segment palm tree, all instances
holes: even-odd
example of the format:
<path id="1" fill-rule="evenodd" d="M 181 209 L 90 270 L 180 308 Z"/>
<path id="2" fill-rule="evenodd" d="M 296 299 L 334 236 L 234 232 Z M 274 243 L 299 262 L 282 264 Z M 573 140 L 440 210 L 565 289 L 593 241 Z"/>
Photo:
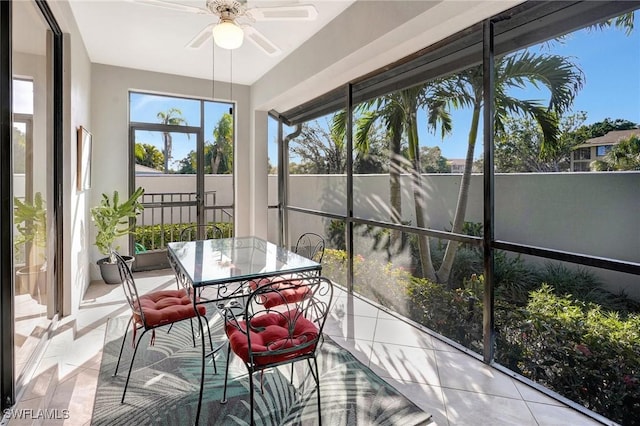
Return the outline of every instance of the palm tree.
<path id="1" fill-rule="evenodd" d="M 158 112 L 157 117 L 160 121 L 161 124 L 168 125 L 187 125 L 187 121 L 182 116 L 182 111 L 177 108 L 171 108 L 165 112 Z M 169 168 L 169 162 L 172 157 L 171 153 L 172 151 L 172 136 L 170 132 L 163 132 L 164 148 L 163 152 L 164 156 L 164 172 L 168 174 Z"/>
<path id="2" fill-rule="evenodd" d="M 390 160 L 389 168 L 391 223 L 400 223 L 402 218 L 400 176 L 402 172 L 410 171 L 412 176 L 412 184 L 415 203 L 416 226 L 425 228 L 423 193 L 420 153 L 418 137 L 417 117 L 418 109 L 426 106 L 428 111 L 428 128 L 433 131 L 440 124 L 443 138 L 451 129 L 451 120 L 438 85 L 433 83 L 427 83 L 393 93 L 358 105 L 355 112 L 358 116 L 356 121 L 355 150 L 360 153 L 368 152 L 370 133 L 376 121 L 383 121 L 389 138 L 388 149 Z M 435 280 L 435 272 L 432 265 L 428 237 L 419 237 L 418 242 L 423 275 Z M 338 133 L 344 134 L 346 130 L 346 116 L 344 110 L 336 115 L 334 125 Z M 400 240 L 401 231 L 391 231 L 389 244 L 393 245 Z M 402 141 L 405 133 L 408 141 L 408 159 L 402 155 Z"/>
<path id="3" fill-rule="evenodd" d="M 213 131 L 214 142 L 211 146 L 207 153 L 210 161 L 212 174 L 228 174 L 232 173 L 233 167 L 233 119 L 231 114 L 225 113 L 220 119 Z"/>
<path id="4" fill-rule="evenodd" d="M 638 135 L 632 135 L 627 138 L 622 140 L 611 149 L 605 156 L 603 160 L 594 161 L 591 165 L 591 168 L 596 171 L 611 171 L 634 170 L 640 170 L 640 131 Z"/>
<path id="5" fill-rule="evenodd" d="M 572 105 L 575 95 L 582 87 L 584 77 L 582 71 L 567 58 L 558 55 L 536 54 L 526 51 L 496 59 L 494 80 L 495 84 L 494 104 L 495 108 L 494 125 L 498 131 L 503 130 L 503 119 L 514 113 L 532 118 L 539 125 L 544 137 L 541 150 L 551 149 L 558 139 L 559 130 L 558 117 Z M 480 65 L 461 72 L 441 82 L 441 93 L 445 93 L 449 104 L 455 108 L 472 108 L 472 119 L 468 136 L 468 147 L 452 229 L 453 233 L 461 233 L 465 219 L 474 153 L 481 111 L 483 106 L 483 84 L 482 67 Z M 547 89 L 550 96 L 549 103 L 545 106 L 534 100 L 522 100 L 511 96 L 508 92 L 511 88 L 521 89 L 529 86 Z M 448 282 L 458 246 L 457 242 L 450 240 L 447 245 L 443 261 L 436 273 L 436 280 L 441 283 Z"/>
<path id="6" fill-rule="evenodd" d="M 162 170 L 163 165 L 164 161 L 164 156 L 155 146 L 151 144 L 141 143 L 136 142 L 134 147 L 135 151 L 135 160 L 136 164 L 138 164 L 149 167 L 155 169 Z"/>

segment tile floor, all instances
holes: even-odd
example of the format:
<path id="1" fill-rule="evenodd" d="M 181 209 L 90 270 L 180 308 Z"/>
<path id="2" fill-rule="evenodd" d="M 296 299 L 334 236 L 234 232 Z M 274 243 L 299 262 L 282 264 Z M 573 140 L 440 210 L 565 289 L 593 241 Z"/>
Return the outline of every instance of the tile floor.
<path id="1" fill-rule="evenodd" d="M 595 425 L 600 423 L 527 386 L 430 335 L 357 298 L 338 290 L 330 318 L 324 331 L 359 359 L 427 412 L 432 414 L 435 425 Z M 90 425 L 107 318 L 128 314 L 121 287 L 94 281 L 90 286 L 77 314 L 63 319 L 59 322 L 28 389 L 24 392 L 15 408 L 36 410 L 46 408 L 57 414 L 58 420 L 6 419 L 1 424 L 20 425 Z M 136 281 L 142 292 L 176 286 L 170 270 L 136 273 Z"/>

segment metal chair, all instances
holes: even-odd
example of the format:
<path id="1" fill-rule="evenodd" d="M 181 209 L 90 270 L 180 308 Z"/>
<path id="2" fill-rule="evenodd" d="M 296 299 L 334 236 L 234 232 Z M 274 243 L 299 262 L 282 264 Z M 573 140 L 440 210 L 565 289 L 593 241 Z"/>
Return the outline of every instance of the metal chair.
<path id="1" fill-rule="evenodd" d="M 224 234 L 222 230 L 215 225 L 213 223 L 200 225 L 196 224 L 189 225 L 183 228 L 180 233 L 180 242 L 194 241 L 204 239 L 217 239 L 224 238 Z M 181 280 L 177 272 L 174 267 L 174 273 L 176 277 L 176 285 L 179 290 L 181 286 Z M 200 290 L 199 296 L 201 296 L 202 290 Z"/>
<path id="2" fill-rule="evenodd" d="M 122 404 L 124 401 L 134 362 L 140 342 L 147 331 L 152 331 L 151 346 L 155 339 L 155 329 L 167 325 L 171 325 L 184 320 L 190 320 L 193 344 L 196 345 L 195 332 L 191 319 L 196 318 L 200 321 L 204 319 L 209 337 L 210 345 L 213 351 L 212 340 L 208 322 L 206 318 L 206 306 L 197 304 L 197 313 L 189 289 L 154 291 L 140 295 L 131 271 L 121 256 L 114 252 L 118 266 L 126 299 L 131 309 L 131 316 L 127 324 L 127 331 L 132 321 L 134 328 L 133 338 L 134 342 L 134 349 L 121 400 Z M 122 355 L 127 333 L 125 333 L 115 369 L 114 376 L 117 374 Z M 142 330 L 140 336 L 136 339 L 137 330 Z M 217 371 L 215 360 L 212 356 L 215 371 Z M 202 322 L 199 327 L 202 331 Z"/>
<path id="3" fill-rule="evenodd" d="M 225 329 L 229 342 L 222 404 L 226 402 L 226 397 L 230 352 L 233 351 L 244 362 L 249 374 L 251 425 L 254 425 L 254 394 L 253 373 L 270 368 L 306 360 L 316 385 L 318 410 L 320 423 L 321 399 L 318 366 L 316 356 L 333 295 L 333 284 L 326 278 L 319 276 L 275 281 L 258 287 L 249 295 L 247 303 L 241 313 L 236 309 L 224 309 Z"/>
<path id="4" fill-rule="evenodd" d="M 325 247 L 325 241 L 323 237 L 315 233 L 309 232 L 301 235 L 297 240 L 294 252 L 316 262 L 321 263 L 324 255 Z"/>
<path id="5" fill-rule="evenodd" d="M 199 224 L 190 225 L 182 229 L 180 236 L 180 241 L 184 242 L 187 241 L 191 241 L 209 239 L 217 239 L 224 238 L 224 232 L 220 228 L 210 222 L 209 224 L 197 225 Z"/>

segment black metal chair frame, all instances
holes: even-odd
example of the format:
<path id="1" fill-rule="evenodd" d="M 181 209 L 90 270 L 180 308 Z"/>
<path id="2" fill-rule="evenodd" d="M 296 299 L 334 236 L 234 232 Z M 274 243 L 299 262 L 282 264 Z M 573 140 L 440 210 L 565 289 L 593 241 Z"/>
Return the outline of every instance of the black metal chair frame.
<path id="1" fill-rule="evenodd" d="M 324 238 L 318 234 L 312 232 L 302 233 L 298 239 L 294 250 L 294 252 L 308 258 L 321 264 L 323 258 L 326 244 Z"/>
<path id="2" fill-rule="evenodd" d="M 249 381 L 251 420 L 250 424 L 254 426 L 254 393 L 253 374 L 266 369 L 288 364 L 292 365 L 296 362 L 306 360 L 316 385 L 319 420 L 321 425 L 321 406 L 319 372 L 316 356 L 319 347 L 322 341 L 322 332 L 328 315 L 333 293 L 333 285 L 331 281 L 323 277 L 315 276 L 291 279 L 275 280 L 271 283 L 259 287 L 250 294 L 244 309 L 233 308 L 224 310 L 225 329 L 230 326 L 240 330 L 247 339 L 249 348 L 248 362 L 244 362 L 249 374 Z M 285 340 L 293 341 L 293 324 L 301 316 L 314 323 L 317 328 L 318 333 L 316 337 L 305 342 L 288 348 L 263 352 L 251 352 L 251 335 L 247 330 L 260 333 L 261 329 L 252 326 L 251 320 L 259 316 L 276 312 L 287 322 L 289 333 Z M 296 289 L 302 286 L 308 289 L 305 297 L 295 301 L 287 300 L 284 292 L 289 289 Z M 312 348 L 307 352 L 276 362 L 267 362 L 261 363 L 260 358 L 285 356 Z M 226 403 L 226 395 L 231 344 L 228 344 L 226 373 L 222 403 Z M 269 307 L 264 306 L 267 300 L 278 305 Z M 294 311 L 295 315 L 287 314 Z"/>
<path id="3" fill-rule="evenodd" d="M 135 342 L 134 349 L 129 368 L 121 400 L 123 404 L 125 397 L 136 355 L 141 341 L 146 332 L 158 328 L 168 325 L 172 325 L 178 322 L 186 320 L 186 318 L 173 322 L 150 327 L 146 325 L 145 316 L 139 301 L 139 293 L 132 273 L 125 261 L 118 253 L 114 252 L 115 257 L 116 257 L 126 299 L 132 311 L 131 315 L 127 324 L 126 331 L 123 337 L 118 359 L 113 376 L 117 374 L 129 328 L 134 318 L 134 312 L 140 316 L 141 325 L 133 323 L 137 330 L 144 329 Z M 207 326 L 207 330 L 209 338 L 210 347 L 213 348 L 212 338 L 207 318 L 199 315 L 194 305 L 195 316 L 187 319 L 189 319 L 191 327 L 193 345 L 196 346 L 196 336 L 192 320 L 193 318 L 197 318 L 200 323 L 199 325 L 200 333 L 205 333 L 202 324 L 203 319 Z M 217 369 L 214 356 L 212 357 L 215 372 L 217 373 Z M 204 338 L 202 335 L 202 343 L 204 346 Z M 187 292 L 194 291 L 191 289 L 187 289 Z"/>

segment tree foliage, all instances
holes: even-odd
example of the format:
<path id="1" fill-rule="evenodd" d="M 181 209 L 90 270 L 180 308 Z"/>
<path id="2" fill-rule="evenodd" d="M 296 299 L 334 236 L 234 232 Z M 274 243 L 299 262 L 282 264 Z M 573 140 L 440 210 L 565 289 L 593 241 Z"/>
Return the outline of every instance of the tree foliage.
<path id="1" fill-rule="evenodd" d="M 610 118 L 606 118 L 602 121 L 598 122 L 589 125 L 585 125 L 578 128 L 573 132 L 570 133 L 569 137 L 573 137 L 578 143 L 584 143 L 586 140 L 602 136 L 612 131 L 623 130 L 627 130 L 637 128 L 637 124 L 628 120 L 619 118 L 614 120 Z"/>
<path id="2" fill-rule="evenodd" d="M 599 171 L 613 171 L 636 170 L 640 170 L 640 136 L 636 135 L 632 135 L 629 137 L 622 140 L 617 144 L 612 147 L 610 151 L 606 154 L 603 160 L 594 161 L 591 165 L 591 169 Z"/>
<path id="3" fill-rule="evenodd" d="M 214 128 L 212 141 L 206 141 L 204 147 L 204 174 L 233 174 L 233 118 L 230 114 L 224 113 Z M 178 173 L 183 174 L 195 174 L 197 170 L 197 152 L 193 150 L 188 153 L 186 157 L 180 160 L 178 166 Z"/>
<path id="4" fill-rule="evenodd" d="M 162 125 L 187 125 L 187 121 L 182 117 L 182 111 L 178 108 L 173 107 L 166 111 L 157 112 L 157 117 Z M 169 162 L 172 158 L 172 136 L 170 132 L 163 132 L 164 149 L 163 152 L 165 163 L 164 165 L 165 173 L 169 173 Z"/>
<path id="5" fill-rule="evenodd" d="M 205 148 L 205 158 L 206 164 L 210 165 L 210 173 L 217 174 L 233 174 L 233 118 L 231 114 L 225 113 L 218 122 L 213 131 L 213 142 L 209 147 L 209 149 Z"/>
<path id="6" fill-rule="evenodd" d="M 518 53 L 496 58 L 494 69 L 494 106 L 495 110 L 494 125 L 498 132 L 504 132 L 506 119 L 515 115 L 529 118 L 537 123 L 543 136 L 540 142 L 540 151 L 545 152 L 553 152 L 559 141 L 560 130 L 558 118 L 570 108 L 578 91 L 582 88 L 584 77 L 580 68 L 568 58 L 550 54 L 538 54 L 525 50 Z M 454 233 L 462 232 L 465 219 L 474 158 L 473 159 L 483 101 L 483 80 L 482 66 L 478 65 L 458 73 L 440 82 L 438 91 L 452 108 L 470 108 L 472 113 L 471 123 L 469 127 L 467 152 L 452 229 Z M 423 262 L 423 270 L 429 278 L 445 284 L 449 281 L 451 270 L 458 246 L 457 242 L 452 240 L 447 243 L 447 247 L 444 258 L 437 272 Z M 526 88 L 536 88 L 546 90 L 548 97 L 546 104 L 539 100 L 521 99 L 511 94 L 513 90 L 520 90 Z"/>
<path id="7" fill-rule="evenodd" d="M 135 143 L 135 160 L 136 164 L 138 164 L 155 169 L 159 170 L 163 170 L 164 164 L 164 156 L 160 150 L 152 144 L 140 143 Z"/>
<path id="8" fill-rule="evenodd" d="M 323 174 L 338 174 L 345 173 L 346 169 L 346 154 L 344 138 L 336 132 L 328 122 L 323 125 L 317 122 L 302 124 L 301 134 L 290 142 L 290 153 L 299 158 L 299 163 L 290 166 L 290 173 Z"/>
<path id="9" fill-rule="evenodd" d="M 20 128 L 13 126 L 13 135 L 12 139 L 13 143 L 13 173 L 25 173 L 26 159 L 26 135 Z"/>
<path id="10" fill-rule="evenodd" d="M 533 119 L 525 117 L 509 117 L 504 120 L 503 129 L 496 136 L 494 157 L 496 172 L 505 173 L 552 172 L 570 171 L 571 151 L 580 142 L 572 135 L 586 118 L 586 113 L 580 112 L 569 116 L 561 118 L 559 123 L 560 133 L 557 139 L 557 143 L 545 150 L 542 149 L 544 137 L 540 128 Z"/>
<path id="11" fill-rule="evenodd" d="M 422 171 L 425 173 L 451 173 L 451 165 L 447 163 L 447 159 L 443 157 L 440 147 L 428 147 L 422 146 L 420 149 L 420 159 Z"/>

